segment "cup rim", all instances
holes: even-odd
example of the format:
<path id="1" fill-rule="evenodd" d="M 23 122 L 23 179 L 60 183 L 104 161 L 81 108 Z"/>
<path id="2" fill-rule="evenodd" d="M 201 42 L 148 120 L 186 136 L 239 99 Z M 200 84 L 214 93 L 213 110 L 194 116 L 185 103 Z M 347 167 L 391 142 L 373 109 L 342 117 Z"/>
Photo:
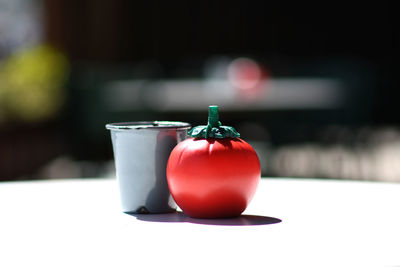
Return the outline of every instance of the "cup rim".
<path id="1" fill-rule="evenodd" d="M 187 129 L 192 128 L 190 124 L 186 122 L 170 121 L 134 121 L 132 122 L 121 122 L 109 123 L 105 125 L 106 129 L 111 130 L 129 130 L 150 129 L 148 130 L 155 129 Z"/>

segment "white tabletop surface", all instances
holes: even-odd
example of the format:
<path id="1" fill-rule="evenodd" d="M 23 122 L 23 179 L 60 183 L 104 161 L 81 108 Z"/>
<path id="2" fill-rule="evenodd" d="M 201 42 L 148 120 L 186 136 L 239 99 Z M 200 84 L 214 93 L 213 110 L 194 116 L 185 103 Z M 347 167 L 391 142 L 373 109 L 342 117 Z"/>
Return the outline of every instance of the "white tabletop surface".
<path id="1" fill-rule="evenodd" d="M 181 214 L 130 216 L 120 211 L 117 187 L 115 179 L 99 179 L 17 182 L 0 182 L 0 266 L 400 266 L 400 184 L 320 180 L 263 178 L 255 196 L 242 218 L 221 220 L 193 220 Z"/>

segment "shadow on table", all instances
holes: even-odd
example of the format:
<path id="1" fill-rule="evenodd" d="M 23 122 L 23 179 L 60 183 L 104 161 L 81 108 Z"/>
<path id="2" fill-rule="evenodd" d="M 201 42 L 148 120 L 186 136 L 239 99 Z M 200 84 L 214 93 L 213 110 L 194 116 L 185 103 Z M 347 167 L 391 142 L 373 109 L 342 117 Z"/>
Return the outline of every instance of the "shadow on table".
<path id="1" fill-rule="evenodd" d="M 279 223 L 283 220 L 277 218 L 264 216 L 254 215 L 242 215 L 238 217 L 233 218 L 215 219 L 200 219 L 188 217 L 184 213 L 180 212 L 174 212 L 176 213 L 156 214 L 138 214 L 126 213 L 135 217 L 139 220 L 143 221 L 156 222 L 189 223 L 209 225 L 235 226 L 267 225 Z"/>

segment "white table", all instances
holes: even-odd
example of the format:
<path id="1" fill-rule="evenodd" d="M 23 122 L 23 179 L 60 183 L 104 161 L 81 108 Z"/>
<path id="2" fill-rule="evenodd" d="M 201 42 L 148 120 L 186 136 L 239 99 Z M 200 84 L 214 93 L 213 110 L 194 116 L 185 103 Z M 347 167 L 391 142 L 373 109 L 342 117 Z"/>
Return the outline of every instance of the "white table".
<path id="1" fill-rule="evenodd" d="M 193 220 L 181 214 L 154 215 L 134 217 L 120 212 L 116 181 L 112 179 L 94 179 L 0 183 L 0 266 L 233 266 L 400 266 L 400 184 L 322 180 L 277 179 L 265 178 L 261 182 L 255 197 L 244 214 L 251 215 L 229 220 Z"/>

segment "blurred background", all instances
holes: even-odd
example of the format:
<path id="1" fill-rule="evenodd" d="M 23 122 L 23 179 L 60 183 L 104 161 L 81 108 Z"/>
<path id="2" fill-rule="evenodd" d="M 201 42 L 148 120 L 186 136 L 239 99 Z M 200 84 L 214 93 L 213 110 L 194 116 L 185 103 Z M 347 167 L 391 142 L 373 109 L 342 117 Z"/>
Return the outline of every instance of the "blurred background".
<path id="1" fill-rule="evenodd" d="M 394 8 L 380 4 L 364 4 L 353 7 L 329 2 L 308 6 L 303 3 L 293 4 L 263 1 L 231 1 L 227 4 L 210 1 L 135 1 L 121 0 L 105 1 L 83 0 L 0 0 L 0 181 L 84 177 L 106 177 L 114 175 L 113 157 L 110 136 L 103 126 L 110 122 L 148 120 L 173 120 L 189 122 L 193 125 L 206 124 L 208 104 L 219 104 L 222 124 L 234 126 L 259 154 L 263 176 L 333 178 L 400 182 L 400 123 L 397 99 L 398 79 L 395 75 L 399 31 L 395 24 Z"/>

